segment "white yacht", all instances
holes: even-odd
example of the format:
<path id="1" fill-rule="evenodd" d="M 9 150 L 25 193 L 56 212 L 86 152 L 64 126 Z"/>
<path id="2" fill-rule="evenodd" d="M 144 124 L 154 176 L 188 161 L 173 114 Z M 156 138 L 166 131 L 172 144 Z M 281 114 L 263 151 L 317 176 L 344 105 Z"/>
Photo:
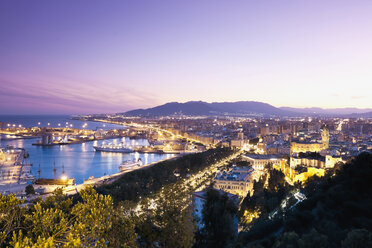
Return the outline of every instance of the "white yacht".
<path id="1" fill-rule="evenodd" d="M 135 160 L 131 161 L 130 160 L 126 161 L 123 161 L 120 165 L 119 167 L 120 171 L 125 171 L 135 169 L 141 167 L 142 165 L 143 164 L 141 159 L 136 160 L 138 161 Z"/>
<path id="2" fill-rule="evenodd" d="M 131 148 L 126 146 L 124 143 L 121 143 L 117 145 L 115 144 L 111 144 L 112 143 L 108 144 L 103 144 L 100 146 L 94 146 L 92 147 L 96 150 L 94 151 L 105 152 L 112 152 L 125 153 L 129 153 L 134 152 L 134 149 Z"/>

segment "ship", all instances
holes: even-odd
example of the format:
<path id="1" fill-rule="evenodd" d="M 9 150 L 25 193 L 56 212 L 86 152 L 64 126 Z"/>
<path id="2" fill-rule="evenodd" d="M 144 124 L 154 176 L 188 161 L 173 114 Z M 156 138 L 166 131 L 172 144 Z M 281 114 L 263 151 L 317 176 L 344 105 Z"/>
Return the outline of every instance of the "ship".
<path id="1" fill-rule="evenodd" d="M 37 179 L 34 183 L 36 185 L 57 185 L 70 186 L 75 184 L 75 180 L 76 179 L 72 178 L 63 177 L 59 179 L 41 178 Z"/>
<path id="2" fill-rule="evenodd" d="M 92 147 L 96 150 L 94 151 L 105 152 L 110 152 L 125 153 L 129 153 L 134 152 L 134 149 L 131 148 L 124 145 L 126 144 L 122 143 L 118 144 L 120 145 L 113 144 L 109 143 L 111 144 L 103 144 L 100 146 L 94 146 Z"/>
<path id="3" fill-rule="evenodd" d="M 132 170 L 138 168 L 142 166 L 142 161 L 143 160 L 139 159 L 136 161 L 137 160 L 129 161 L 131 160 L 125 161 L 123 161 L 120 165 L 119 167 L 120 171 L 125 171 Z"/>

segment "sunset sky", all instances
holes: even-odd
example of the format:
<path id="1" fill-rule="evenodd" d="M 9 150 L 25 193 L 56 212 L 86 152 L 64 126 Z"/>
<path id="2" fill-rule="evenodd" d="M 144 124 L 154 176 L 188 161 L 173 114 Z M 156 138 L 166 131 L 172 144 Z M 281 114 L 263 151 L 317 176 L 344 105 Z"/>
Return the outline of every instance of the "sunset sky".
<path id="1" fill-rule="evenodd" d="M 48 0 L 1 0 L 0 5 L 0 114 L 72 114 L 118 112 L 139 108 L 150 107 L 172 101 L 184 102 L 189 100 L 224 101 L 252 100 L 265 102 L 276 106 L 337 108 L 344 107 L 372 108 L 372 1 L 315 1 L 275 0 L 247 1 L 189 0 L 181 1 L 169 0 L 133 1 L 75 0 L 52 1 Z"/>

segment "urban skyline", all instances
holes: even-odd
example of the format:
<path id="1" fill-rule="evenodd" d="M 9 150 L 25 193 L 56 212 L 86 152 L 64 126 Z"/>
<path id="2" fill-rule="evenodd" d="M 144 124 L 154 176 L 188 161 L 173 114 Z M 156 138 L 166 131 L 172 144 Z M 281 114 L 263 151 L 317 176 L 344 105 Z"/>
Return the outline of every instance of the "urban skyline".
<path id="1" fill-rule="evenodd" d="M 371 53 L 372 32 L 370 15 L 372 4 L 368 1 L 353 3 L 346 1 L 313 1 L 309 2 L 275 1 L 264 2 L 238 1 L 233 4 L 224 1 L 182 2 L 165 1 L 159 2 L 112 1 L 108 4 L 97 1 L 89 1 L 54 3 L 46 1 L 1 1 L 0 6 L 0 84 L 0 114 L 53 114 L 115 113 L 140 108 L 147 108 L 173 101 L 181 102 L 202 100 L 207 102 L 238 101 L 261 101 L 275 106 L 339 108 L 346 107 L 371 108 L 368 92 L 372 92 Z"/>
<path id="2" fill-rule="evenodd" d="M 320 0 L 309 1 L 281 0 L 254 1 L 250 0 L 160 0 L 78 0 L 51 1 L 47 0 L 0 0 L 0 247 L 18 247 L 187 248 L 223 248 L 282 247 L 357 248 L 372 247 L 372 104 L 370 96 L 372 91 L 372 1 Z"/>

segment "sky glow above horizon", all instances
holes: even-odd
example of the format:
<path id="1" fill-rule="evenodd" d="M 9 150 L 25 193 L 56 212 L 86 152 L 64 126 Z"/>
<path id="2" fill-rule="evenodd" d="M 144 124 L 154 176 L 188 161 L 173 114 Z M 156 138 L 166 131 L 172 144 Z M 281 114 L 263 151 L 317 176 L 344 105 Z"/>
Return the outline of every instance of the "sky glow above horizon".
<path id="1" fill-rule="evenodd" d="M 0 2 L 0 114 L 72 114 L 121 112 L 137 108 L 151 107 L 171 101 L 183 102 L 192 100 L 213 101 L 261 101 L 277 106 L 338 108 L 343 107 L 372 108 L 372 15 L 372 1 L 221 1 L 217 0 L 159 1 L 113 0 L 109 1 L 87 0 L 76 1 L 4 0 Z"/>

